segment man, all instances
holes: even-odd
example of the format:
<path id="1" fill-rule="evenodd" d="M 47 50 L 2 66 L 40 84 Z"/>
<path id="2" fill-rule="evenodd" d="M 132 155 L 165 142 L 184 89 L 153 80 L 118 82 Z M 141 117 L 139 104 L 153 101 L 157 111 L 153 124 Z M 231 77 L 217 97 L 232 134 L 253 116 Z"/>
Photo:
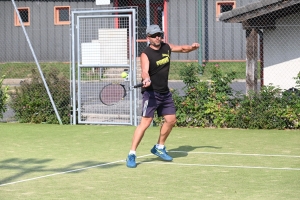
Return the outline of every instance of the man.
<path id="1" fill-rule="evenodd" d="M 192 45 L 176 45 L 164 43 L 162 40 L 162 36 L 163 32 L 158 25 L 150 25 L 146 30 L 147 38 L 149 45 L 142 53 L 140 58 L 141 60 L 141 72 L 143 87 L 142 86 L 143 102 L 142 120 L 136 129 L 133 136 L 131 148 L 126 161 L 127 167 L 132 168 L 136 168 L 136 150 L 143 137 L 146 130 L 150 125 L 153 119 L 155 110 L 159 116 L 164 116 L 164 122 L 160 130 L 160 133 L 157 144 L 149 151 L 166 161 L 172 161 L 173 158 L 167 154 L 164 144 L 176 122 L 176 111 L 171 92 L 169 91 L 168 84 L 168 77 L 169 73 L 171 52 L 187 53 L 197 49 L 201 46 L 197 43 L 193 43 Z"/>

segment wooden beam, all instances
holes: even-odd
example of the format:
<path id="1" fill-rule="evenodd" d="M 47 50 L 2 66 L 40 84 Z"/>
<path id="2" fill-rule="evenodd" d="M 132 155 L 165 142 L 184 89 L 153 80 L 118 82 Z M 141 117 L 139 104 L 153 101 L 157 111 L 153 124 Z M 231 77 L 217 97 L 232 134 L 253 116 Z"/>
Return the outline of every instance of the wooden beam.
<path id="1" fill-rule="evenodd" d="M 257 29 L 253 29 L 255 28 L 246 30 L 246 93 L 250 92 L 248 91 L 254 91 L 256 94 L 257 90 L 257 80 L 258 72 L 257 74 L 258 62 L 258 33 Z"/>
<path id="2" fill-rule="evenodd" d="M 264 17 L 260 17 L 247 20 L 242 22 L 243 29 L 247 30 L 248 29 L 254 28 L 259 29 L 275 29 L 276 27 L 276 19 L 278 18 L 266 16 L 262 16 Z"/>

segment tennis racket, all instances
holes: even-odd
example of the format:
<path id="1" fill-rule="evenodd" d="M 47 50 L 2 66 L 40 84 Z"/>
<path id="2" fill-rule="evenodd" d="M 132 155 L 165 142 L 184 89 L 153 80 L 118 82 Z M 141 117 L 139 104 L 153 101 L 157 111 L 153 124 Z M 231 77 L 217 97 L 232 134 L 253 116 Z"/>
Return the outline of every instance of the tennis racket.
<path id="1" fill-rule="evenodd" d="M 99 98 L 102 103 L 108 106 L 111 106 L 116 104 L 120 101 L 125 98 L 127 94 L 127 89 L 126 91 L 125 85 L 116 83 L 110 83 L 102 88 L 101 92 L 100 90 Z M 143 86 L 143 82 L 139 84 L 135 85 L 128 88 L 129 91 L 135 89 L 133 88 L 138 88 Z"/>

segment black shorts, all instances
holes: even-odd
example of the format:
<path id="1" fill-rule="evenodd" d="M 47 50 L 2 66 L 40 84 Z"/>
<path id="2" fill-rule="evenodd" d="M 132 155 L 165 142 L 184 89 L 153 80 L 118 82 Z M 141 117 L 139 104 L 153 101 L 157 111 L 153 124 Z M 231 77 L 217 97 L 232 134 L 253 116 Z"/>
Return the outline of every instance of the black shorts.
<path id="1" fill-rule="evenodd" d="M 142 115 L 144 117 L 149 117 L 153 118 L 154 116 L 155 111 L 157 111 L 158 116 L 171 115 L 176 114 L 176 111 L 173 99 L 172 98 L 172 94 L 171 92 L 165 93 L 159 93 L 152 91 L 144 91 L 143 94 L 143 101 L 142 108 L 143 106 Z"/>

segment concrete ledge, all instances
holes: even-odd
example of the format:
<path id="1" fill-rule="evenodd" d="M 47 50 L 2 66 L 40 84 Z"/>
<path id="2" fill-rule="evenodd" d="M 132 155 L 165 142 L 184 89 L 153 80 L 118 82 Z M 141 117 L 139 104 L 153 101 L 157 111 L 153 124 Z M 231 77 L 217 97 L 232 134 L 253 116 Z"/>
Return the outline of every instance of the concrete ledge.
<path id="1" fill-rule="evenodd" d="M 2 84 L 5 85 L 20 85 L 20 82 L 26 80 L 24 79 L 4 79 Z"/>

